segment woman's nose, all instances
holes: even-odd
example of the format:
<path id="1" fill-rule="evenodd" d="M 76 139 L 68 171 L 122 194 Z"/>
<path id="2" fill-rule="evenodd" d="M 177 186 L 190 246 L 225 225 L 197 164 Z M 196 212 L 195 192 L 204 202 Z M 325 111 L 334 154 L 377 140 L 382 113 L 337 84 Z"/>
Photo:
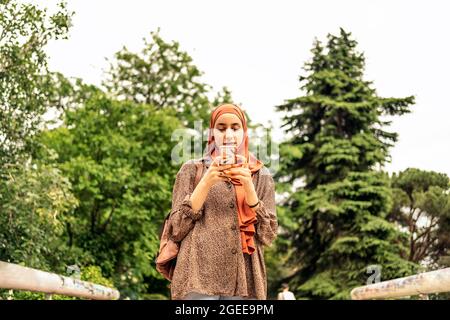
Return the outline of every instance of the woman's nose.
<path id="1" fill-rule="evenodd" d="M 228 129 L 226 129 L 225 133 L 225 137 L 228 138 L 228 137 L 230 138 L 234 136 L 233 134 L 233 130 L 230 128 Z"/>
<path id="2" fill-rule="evenodd" d="M 234 133 L 232 129 L 228 129 L 225 131 L 225 135 L 224 140 L 227 142 L 234 142 L 235 138 L 235 137 Z"/>

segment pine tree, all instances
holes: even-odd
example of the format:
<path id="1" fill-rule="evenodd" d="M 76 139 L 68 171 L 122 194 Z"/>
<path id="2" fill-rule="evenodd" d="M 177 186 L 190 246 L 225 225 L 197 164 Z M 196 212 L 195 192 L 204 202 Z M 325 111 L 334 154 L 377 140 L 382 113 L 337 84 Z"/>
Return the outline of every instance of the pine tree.
<path id="1" fill-rule="evenodd" d="M 445 174 L 432 171 L 427 171 L 414 168 L 409 168 L 401 172 L 393 174 L 391 180 L 394 196 L 394 204 L 387 220 L 394 221 L 405 228 L 409 237 L 408 244 L 409 251 L 408 260 L 415 262 L 420 263 L 426 266 L 428 271 L 449 265 L 450 232 L 450 178 Z"/>
<path id="2" fill-rule="evenodd" d="M 293 246 L 288 262 L 294 271 L 286 279 L 299 297 L 315 299 L 349 299 L 351 288 L 366 284 L 369 278 L 368 267 L 376 264 L 382 281 L 411 274 L 416 271 L 416 265 L 406 260 L 405 236 L 386 218 L 392 205 L 392 199 L 388 176 L 379 169 L 389 158 L 389 149 L 397 139 L 397 134 L 385 131 L 384 127 L 390 124 L 386 117 L 408 113 L 410 105 L 414 103 L 414 97 L 396 98 L 383 98 L 378 96 L 371 83 L 363 79 L 365 60 L 364 55 L 356 50 L 357 42 L 351 38 L 351 34 L 341 29 L 339 36 L 328 34 L 326 44 L 316 40 L 312 50 L 313 58 L 304 66 L 305 74 L 299 78 L 304 95 L 287 101 L 275 109 L 285 113 L 283 126 L 289 138 L 280 146 L 281 166 L 275 177 L 280 180 L 280 190 L 289 192 L 280 209 L 280 221 L 284 232 L 279 236 L 283 240 L 289 239 Z"/>

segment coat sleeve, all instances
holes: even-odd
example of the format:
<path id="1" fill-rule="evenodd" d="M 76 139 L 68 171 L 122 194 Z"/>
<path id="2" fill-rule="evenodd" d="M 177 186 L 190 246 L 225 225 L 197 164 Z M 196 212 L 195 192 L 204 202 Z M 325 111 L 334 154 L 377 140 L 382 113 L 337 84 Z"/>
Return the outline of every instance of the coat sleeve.
<path id="1" fill-rule="evenodd" d="M 277 236 L 278 226 L 275 199 L 275 185 L 271 174 L 264 166 L 260 173 L 260 176 L 258 180 L 257 194 L 259 198 L 260 204 L 256 211 L 257 221 L 255 225 L 256 233 L 255 231 L 255 236 L 263 245 L 270 246 Z"/>
<path id="2" fill-rule="evenodd" d="M 169 222 L 172 228 L 171 233 L 171 239 L 176 242 L 181 242 L 193 227 L 196 221 L 201 218 L 204 212 L 204 205 L 197 211 L 193 211 L 190 198 L 194 188 L 194 181 L 196 173 L 196 165 L 192 162 L 186 162 L 181 167 L 177 174 L 172 193 L 172 209 L 169 218 Z"/>

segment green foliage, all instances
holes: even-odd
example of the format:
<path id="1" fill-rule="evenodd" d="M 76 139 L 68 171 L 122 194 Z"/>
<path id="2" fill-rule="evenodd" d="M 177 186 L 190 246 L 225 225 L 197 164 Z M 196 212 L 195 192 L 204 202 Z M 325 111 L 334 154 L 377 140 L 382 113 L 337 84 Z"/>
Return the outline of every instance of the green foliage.
<path id="1" fill-rule="evenodd" d="M 415 262 L 427 264 L 429 269 L 433 269 L 442 266 L 450 266 L 448 259 L 450 255 L 449 249 L 450 247 L 450 181 L 447 175 L 431 171 L 426 171 L 414 168 L 410 168 L 392 176 L 391 180 L 393 189 L 395 194 L 393 207 L 389 214 L 389 219 L 396 222 L 403 227 L 407 235 L 409 244 L 408 259 Z"/>
<path id="2" fill-rule="evenodd" d="M 173 145 L 170 134 L 181 125 L 179 121 L 164 110 L 158 110 L 153 106 L 125 101 L 115 101 L 98 92 L 87 99 L 84 106 L 66 111 L 63 126 L 46 132 L 41 136 L 41 142 L 58 154 L 57 163 L 73 185 L 73 191 L 80 203 L 74 214 L 65 219 L 66 227 L 65 234 L 69 248 L 78 248 L 83 252 L 83 256 L 73 257 L 73 263 L 84 265 L 94 264 L 101 267 L 107 278 L 111 278 L 124 296 L 138 297 L 138 293 L 146 293 L 145 277 L 161 277 L 156 271 L 152 262 L 159 247 L 158 229 L 164 215 L 170 207 L 170 192 L 177 169 L 171 162 L 171 152 Z M 44 148 L 40 158 L 47 158 Z"/>
<path id="3" fill-rule="evenodd" d="M 337 294 L 339 290 L 336 286 L 336 284 L 331 278 L 330 274 L 328 272 L 324 272 L 318 274 L 314 276 L 306 283 L 296 289 L 300 294 L 305 293 L 309 293 L 311 296 L 311 298 L 330 298 Z"/>
<path id="4" fill-rule="evenodd" d="M 105 278 L 102 274 L 101 268 L 98 266 L 90 266 L 83 268 L 81 271 L 81 280 L 86 281 L 113 288 L 113 282 L 109 279 Z"/>
<path id="5" fill-rule="evenodd" d="M 22 166 L 8 166 L 8 173 L 0 175 L 0 227 L 0 260 L 8 261 L 30 267 L 46 270 L 50 270 L 56 265 L 61 264 L 65 251 L 59 240 L 64 228 L 63 222 L 66 216 L 70 215 L 78 203 L 77 199 L 71 194 L 71 185 L 67 178 L 63 177 L 60 171 L 54 167 L 34 162 L 32 165 Z"/>
<path id="6" fill-rule="evenodd" d="M 153 262 L 159 246 L 158 229 L 170 206 L 171 190 L 177 169 L 172 162 L 172 134 L 175 129 L 194 126 L 195 120 L 203 120 L 203 130 L 207 127 L 212 106 L 232 101 L 231 93 L 225 86 L 211 101 L 208 97 L 210 87 L 200 80 L 202 73 L 178 43 L 164 41 L 158 31 L 151 34 L 140 53 L 133 53 L 124 48 L 116 54 L 109 71 L 109 78 L 102 83 L 107 91 L 47 70 L 47 57 L 43 48 L 50 40 L 66 38 L 72 16 L 63 2 L 55 14 L 51 15 L 34 5 L 5 0 L 0 3 L 0 139 L 0 259 L 64 275 L 68 265 L 80 265 L 82 280 L 119 288 L 124 299 L 168 299 L 167 282 L 157 273 Z M 357 43 L 343 29 L 339 36 L 329 35 L 326 45 L 315 41 L 312 60 L 305 65 L 306 74 L 300 77 L 304 94 L 277 107 L 286 114 L 284 127 L 290 136 L 280 147 L 281 160 L 277 190 L 285 196 L 277 211 L 282 232 L 265 254 L 268 270 L 269 292 L 275 292 L 281 282 L 288 280 L 299 299 L 347 299 L 351 288 L 366 283 L 367 265 L 381 265 L 383 279 L 405 276 L 415 271 L 420 256 L 431 257 L 436 265 L 442 265 L 449 242 L 450 227 L 449 182 L 445 175 L 410 169 L 390 179 L 374 168 L 389 160 L 389 147 L 396 142 L 397 134 L 382 129 L 391 123 L 383 117 L 406 114 L 415 98 L 383 98 L 378 96 L 371 83 L 364 80 L 364 55 L 356 51 Z M 429 232 L 412 229 L 405 207 L 431 219 Z M 42 116 L 52 108 L 60 112 L 61 127 L 46 129 Z M 429 241 L 437 239 L 433 246 L 418 248 L 413 255 L 405 244 L 418 238 Z M 15 291 L 10 299 L 45 299 L 45 294 Z M 391 222 L 410 228 L 410 232 L 402 232 Z M 78 298 L 54 295 L 53 299 L 74 300 Z M 8 290 L 1 290 L 0 298 L 9 299 Z M 262 128 L 251 124 L 249 128 Z"/>
<path id="7" fill-rule="evenodd" d="M 153 262 L 159 246 L 158 232 L 164 216 L 170 207 L 171 191 L 177 169 L 172 162 L 171 152 L 173 148 L 172 135 L 173 131 L 184 126 L 194 127 L 194 120 L 205 120 L 208 125 L 211 106 L 232 101 L 231 93 L 226 87 L 216 94 L 211 103 L 208 97 L 210 87 L 200 81 L 201 73 L 187 53 L 181 50 L 177 42 L 167 43 L 154 31 L 140 54 L 134 54 L 124 49 L 116 54 L 116 62 L 111 64 L 110 79 L 104 82 L 109 94 L 104 93 L 102 89 L 86 84 L 80 79 L 69 79 L 57 72 L 49 72 L 44 48 L 50 40 L 65 39 L 70 26 L 72 13 L 67 11 L 65 3 L 60 3 L 58 11 L 52 15 L 32 4 L 19 4 L 15 1 L 2 1 L 0 16 L 0 135 L 1 139 L 0 156 L 0 259 L 64 275 L 66 266 L 76 264 L 86 271 L 81 274 L 94 282 L 113 284 L 119 288 L 124 298 L 165 298 L 168 292 L 165 280 L 157 273 Z M 14 292 L 14 298 L 43 299 L 44 294 L 27 292 Z M 45 122 L 42 115 L 50 111 L 58 114 L 58 119 Z M 72 299 L 55 295 L 54 299 Z"/>
<path id="8" fill-rule="evenodd" d="M 364 55 L 356 51 L 357 43 L 350 34 L 341 29 L 340 35 L 329 35 L 325 45 L 318 41 L 314 44 L 312 60 L 305 65 L 306 75 L 299 77 L 305 96 L 288 100 L 282 105 L 276 107 L 278 111 L 286 112 L 283 126 L 290 137 L 281 145 L 280 152 L 281 165 L 276 177 L 283 186 L 277 187 L 289 194 L 282 204 L 285 208 L 280 214 L 280 223 L 285 231 L 280 237 L 291 241 L 293 253 L 289 258 L 289 264 L 298 266 L 298 270 L 286 278 L 296 290 L 299 297 L 314 299 L 348 299 L 351 288 L 364 284 L 367 279 L 366 268 L 373 263 L 383 267 L 383 277 L 400 277 L 414 272 L 416 265 L 405 260 L 406 244 L 404 235 L 386 218 L 393 204 L 388 176 L 374 169 L 389 159 L 389 148 L 397 140 L 397 135 L 382 128 L 390 122 L 380 120 L 384 115 L 401 115 L 410 111 L 408 107 L 414 101 L 413 97 L 399 98 L 382 98 L 377 95 L 370 82 L 364 80 Z"/>
<path id="9" fill-rule="evenodd" d="M 209 126 L 210 114 L 213 108 L 219 104 L 233 102 L 232 93 L 227 87 L 223 87 L 210 99 L 212 87 L 202 82 L 201 78 L 203 73 L 193 62 L 192 58 L 187 52 L 182 50 L 179 43 L 175 41 L 169 42 L 164 40 L 160 34 L 160 28 L 150 34 L 150 39 L 144 39 L 144 47 L 139 53 L 131 52 L 125 47 L 114 55 L 114 59 L 110 61 L 110 66 L 107 73 L 108 77 L 102 83 L 107 92 L 119 100 L 125 100 L 152 105 L 158 110 L 165 110 L 178 118 L 184 127 L 198 131 L 199 135 L 196 139 L 201 140 L 202 151 L 206 149 L 207 139 L 207 130 Z M 193 155 L 201 158 L 202 153 Z"/>
<path id="10" fill-rule="evenodd" d="M 89 265 L 91 266 L 82 267 L 80 271 L 80 280 L 90 282 L 95 284 L 102 285 L 107 287 L 114 288 L 114 285 L 112 280 L 104 277 L 101 269 L 99 266 Z M 81 298 L 55 294 L 50 298 L 53 300 L 85 300 L 85 298 Z M 38 296 L 38 299 L 42 301 L 41 296 Z M 29 299 L 31 298 L 25 297 L 23 299 Z M 28 292 L 23 292 L 28 294 Z M 15 295 L 16 297 L 16 292 Z"/>
<path id="11" fill-rule="evenodd" d="M 192 59 L 188 53 L 181 50 L 178 42 L 174 41 L 170 43 L 165 41 L 159 34 L 159 29 L 155 32 L 150 32 L 151 40 L 143 39 L 145 43 L 144 47 L 140 53 L 132 53 L 125 47 L 115 54 L 115 60 L 110 63 L 109 78 L 102 83 L 110 92 L 120 99 L 124 99 L 139 103 L 143 103 L 155 106 L 156 109 L 173 109 L 186 127 L 194 128 L 194 121 L 203 120 L 204 124 L 208 124 L 211 107 L 207 94 L 211 87 L 198 80 L 203 73 L 192 63 Z M 223 92 L 217 96 L 216 102 L 220 101 L 222 97 L 229 98 L 229 91 L 225 88 Z"/>
<path id="12" fill-rule="evenodd" d="M 63 2 L 59 4 L 59 11 L 52 15 L 48 14 L 46 9 L 40 9 L 34 4 L 19 4 L 15 1 L 2 1 L 0 15 L 0 137 L 1 141 L 0 148 L 0 168 L 7 163 L 14 163 L 19 159 L 25 157 L 33 148 L 33 136 L 39 131 L 42 120 L 42 115 L 47 111 L 52 91 L 52 82 L 47 69 L 47 58 L 44 48 L 50 40 L 66 38 L 70 23 L 71 14 L 66 10 L 66 6 Z"/>

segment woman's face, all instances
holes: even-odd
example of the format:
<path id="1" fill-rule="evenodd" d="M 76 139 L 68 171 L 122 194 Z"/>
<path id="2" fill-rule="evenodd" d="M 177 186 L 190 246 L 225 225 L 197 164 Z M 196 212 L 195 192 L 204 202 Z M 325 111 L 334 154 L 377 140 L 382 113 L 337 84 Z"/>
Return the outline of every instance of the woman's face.
<path id="1" fill-rule="evenodd" d="M 238 116 L 234 114 L 230 113 L 224 113 L 217 119 L 215 125 L 213 133 L 215 142 L 218 147 L 224 145 L 233 145 L 237 147 L 240 146 L 244 138 L 244 131 L 242 127 L 242 123 Z"/>

